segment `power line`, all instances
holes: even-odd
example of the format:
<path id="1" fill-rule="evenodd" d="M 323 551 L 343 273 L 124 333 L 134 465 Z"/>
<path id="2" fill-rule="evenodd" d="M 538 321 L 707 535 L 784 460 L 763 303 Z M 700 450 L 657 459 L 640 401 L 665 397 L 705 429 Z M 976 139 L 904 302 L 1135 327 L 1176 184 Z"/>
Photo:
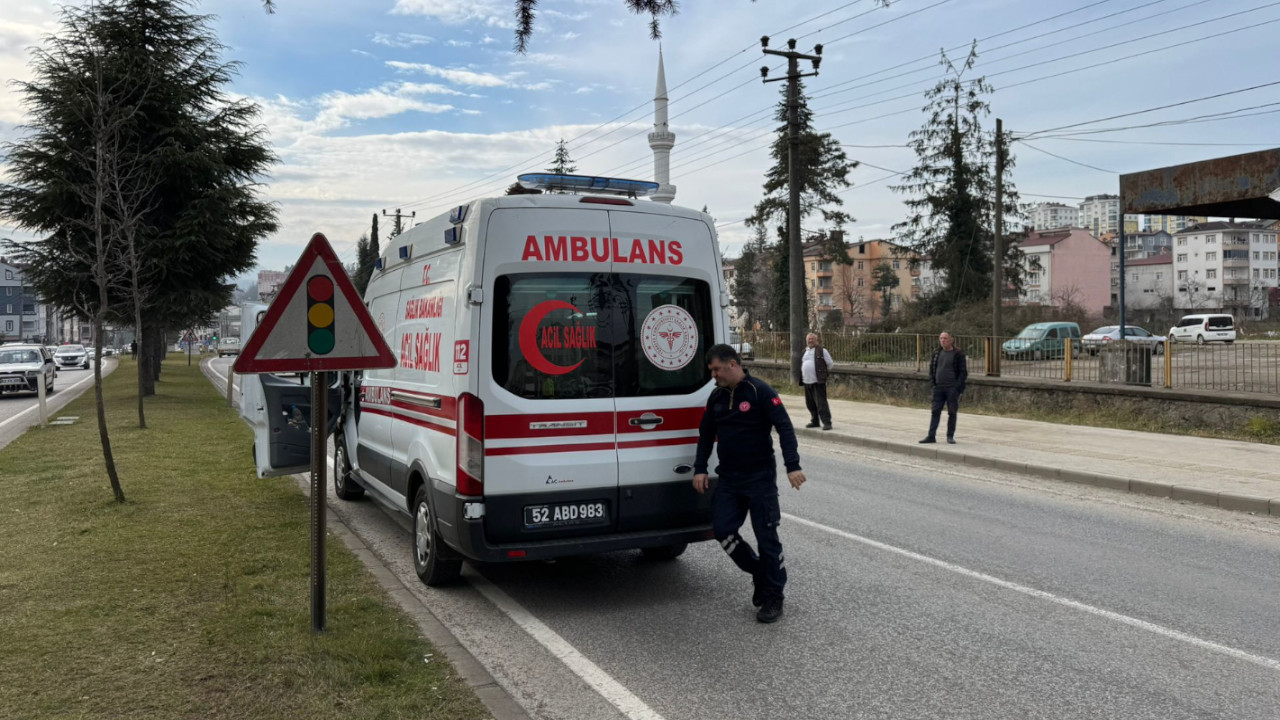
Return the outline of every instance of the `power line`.
<path id="1" fill-rule="evenodd" d="M 1033 138 L 1037 140 L 1046 139 L 1057 139 L 1081 135 L 1089 135 L 1157 127 L 1162 127 L 1223 121 L 1276 113 L 1280 110 L 1272 110 L 1250 113 L 1244 111 L 1277 106 L 1280 102 L 1272 102 L 1263 104 L 1176 120 L 1160 121 L 1145 124 L 1125 126 L 1117 128 L 1108 128 L 1081 130 L 1059 135 L 1040 135 Z"/>
<path id="2" fill-rule="evenodd" d="M 1036 138 L 1037 141 L 1052 140 L 1133 145 L 1164 146 L 1209 147 L 1257 147 L 1280 146 L 1280 142 L 1236 143 L 1201 142 L 1177 142 L 1114 140 L 1090 138 L 1059 136 L 1044 136 Z M 1220 119 L 1235 119 L 1233 117 Z"/>
<path id="3" fill-rule="evenodd" d="M 1060 155 L 1044 150 L 1028 143 L 1024 140 L 1015 140 L 1019 143 L 1033 150 L 1076 165 L 1102 172 L 1110 174 L 1118 174 L 1118 171 L 1109 170 L 1085 163 Z"/>
<path id="4" fill-rule="evenodd" d="M 1199 97 L 1173 103 L 1081 122 L 1051 128 L 1026 134 L 1022 138 L 1033 138 L 1038 135 L 1042 135 L 1059 131 L 1133 116 L 1187 105 L 1280 85 L 1280 80 L 1248 87 Z"/>

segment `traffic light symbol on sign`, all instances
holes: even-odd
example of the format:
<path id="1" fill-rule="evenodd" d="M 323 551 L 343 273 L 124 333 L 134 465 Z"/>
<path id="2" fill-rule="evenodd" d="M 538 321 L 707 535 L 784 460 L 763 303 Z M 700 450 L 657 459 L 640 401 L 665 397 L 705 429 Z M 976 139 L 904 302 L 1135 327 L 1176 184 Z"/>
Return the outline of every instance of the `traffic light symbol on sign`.
<path id="1" fill-rule="evenodd" d="M 328 354 L 334 349 L 336 340 L 334 324 L 335 320 L 334 301 L 334 283 L 327 275 L 316 275 L 307 280 L 307 346 L 312 353 L 322 355 Z"/>

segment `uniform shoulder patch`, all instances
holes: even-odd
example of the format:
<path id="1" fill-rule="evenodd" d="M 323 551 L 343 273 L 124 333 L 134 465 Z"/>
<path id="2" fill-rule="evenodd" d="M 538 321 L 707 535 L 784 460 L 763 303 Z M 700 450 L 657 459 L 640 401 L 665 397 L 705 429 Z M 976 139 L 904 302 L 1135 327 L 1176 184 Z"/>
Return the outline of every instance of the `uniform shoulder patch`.
<path id="1" fill-rule="evenodd" d="M 782 402 L 780 398 L 775 396 L 772 400 L 773 405 L 778 406 L 782 405 Z"/>

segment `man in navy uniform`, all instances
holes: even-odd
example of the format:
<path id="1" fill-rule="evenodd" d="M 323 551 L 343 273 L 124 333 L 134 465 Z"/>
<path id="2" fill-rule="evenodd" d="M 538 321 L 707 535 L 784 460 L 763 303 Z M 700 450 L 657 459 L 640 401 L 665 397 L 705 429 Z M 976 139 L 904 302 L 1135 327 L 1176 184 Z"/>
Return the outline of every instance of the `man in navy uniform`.
<path id="1" fill-rule="evenodd" d="M 793 426 L 778 394 L 764 381 L 751 377 L 742 366 L 737 352 L 729 345 L 717 344 L 707 352 L 707 362 L 716 384 L 701 420 L 693 480 L 694 489 L 701 494 L 709 488 L 708 461 L 713 443 L 718 443 L 718 480 L 711 499 L 712 519 L 715 536 L 731 559 L 744 571 L 752 575 L 754 584 L 753 604 L 758 607 L 757 620 L 763 623 L 776 622 L 783 614 L 784 588 L 787 578 L 783 553 L 776 529 L 780 521 L 776 463 L 770 431 L 777 429 L 789 482 L 797 491 L 807 479 L 801 469 Z M 759 549 L 759 556 L 738 532 L 749 514 Z"/>

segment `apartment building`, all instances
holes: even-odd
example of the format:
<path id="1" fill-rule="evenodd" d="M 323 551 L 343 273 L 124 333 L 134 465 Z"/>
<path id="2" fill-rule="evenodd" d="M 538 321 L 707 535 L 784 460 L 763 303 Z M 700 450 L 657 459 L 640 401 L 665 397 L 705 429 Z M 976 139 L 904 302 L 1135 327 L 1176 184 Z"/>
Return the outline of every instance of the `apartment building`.
<path id="1" fill-rule="evenodd" d="M 1063 227 L 1079 227 L 1081 211 L 1079 207 L 1074 207 L 1059 203 L 1048 202 L 1036 204 L 1029 207 L 1027 214 L 1030 227 L 1037 230 L 1053 229 Z"/>
<path id="2" fill-rule="evenodd" d="M 36 295 L 33 289 L 25 284 L 21 266 L 0 257 L 0 336 L 5 341 L 18 341 L 49 342 L 50 318 L 46 308 Z"/>
<path id="3" fill-rule="evenodd" d="M 897 309 L 905 302 L 918 298 L 922 292 L 918 269 L 913 270 L 911 266 L 915 253 L 891 241 L 879 239 L 867 240 L 860 239 L 848 245 L 851 264 L 838 263 L 825 256 L 821 248 L 814 246 L 805 249 L 805 282 L 819 317 L 834 309 L 841 309 L 846 325 L 864 326 L 881 320 L 882 305 L 880 292 L 875 290 L 875 268 L 881 264 L 889 266 L 898 277 L 898 286 L 891 291 L 892 308 Z"/>
<path id="4" fill-rule="evenodd" d="M 1013 238 L 1019 245 L 1024 255 L 1022 262 L 1023 289 L 1017 304 L 1060 305 L 1071 302 L 1091 312 L 1100 312 L 1109 301 L 1110 296 L 1107 270 L 1111 255 L 1109 247 L 1083 228 L 1060 228 L 1055 230 L 1031 231 L 1021 238 Z"/>
<path id="5" fill-rule="evenodd" d="M 1124 241 L 1126 263 L 1132 260 L 1140 259 L 1171 252 L 1174 237 L 1168 232 L 1160 230 L 1147 232 L 1126 233 Z"/>
<path id="6" fill-rule="evenodd" d="M 1174 305 L 1177 309 L 1228 312 L 1239 317 L 1264 318 L 1268 316 L 1270 291 L 1280 282 L 1280 261 L 1277 257 L 1277 229 L 1269 223 L 1216 221 L 1197 224 L 1175 234 L 1173 247 L 1175 282 Z"/>
<path id="7" fill-rule="evenodd" d="M 1120 201 L 1119 196 L 1103 194 L 1086 197 L 1081 203 L 1079 210 L 1079 226 L 1087 229 L 1097 238 L 1101 238 L 1110 233 L 1119 233 Z M 1138 232 L 1142 216 L 1134 214 L 1125 214 L 1125 233 Z"/>
<path id="8" fill-rule="evenodd" d="M 1126 259 L 1126 272 L 1127 280 L 1125 289 L 1126 307 L 1131 310 L 1155 309 L 1173 297 L 1174 286 L 1173 255 L 1169 252 L 1165 252 L 1132 260 Z M 1117 308 L 1119 300 L 1118 262 L 1113 266 L 1112 287 L 1112 306 Z"/>
<path id="9" fill-rule="evenodd" d="M 1173 216 L 1143 215 L 1142 232 L 1150 232 L 1163 231 L 1172 235 L 1198 223 L 1203 223 L 1208 221 L 1207 217 L 1185 216 Z"/>

